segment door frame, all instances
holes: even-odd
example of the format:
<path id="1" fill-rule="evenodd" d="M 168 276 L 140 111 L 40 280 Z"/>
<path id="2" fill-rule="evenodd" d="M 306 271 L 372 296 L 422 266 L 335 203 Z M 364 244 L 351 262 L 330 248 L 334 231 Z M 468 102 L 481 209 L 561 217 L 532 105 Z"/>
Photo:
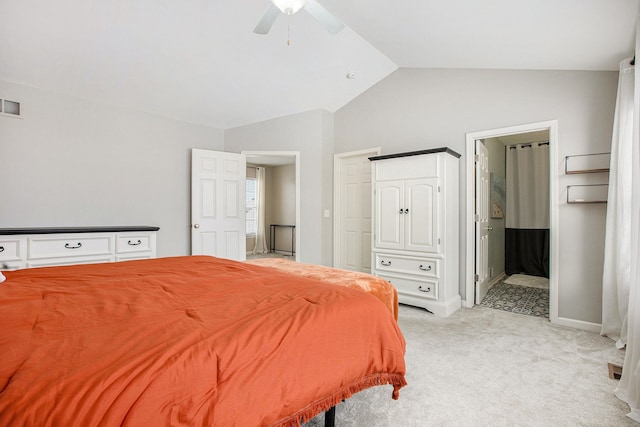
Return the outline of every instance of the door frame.
<path id="1" fill-rule="evenodd" d="M 333 237 L 333 266 L 339 265 L 339 261 L 341 256 L 340 240 L 340 236 L 343 231 L 341 220 L 341 213 L 343 208 L 341 204 L 342 194 L 342 185 L 341 172 L 342 163 L 347 159 L 355 157 L 371 157 L 381 155 L 381 147 L 376 147 L 367 149 L 355 151 L 336 154 L 334 156 L 334 172 L 333 225 L 334 232 Z"/>
<path id="2" fill-rule="evenodd" d="M 475 195 L 475 140 L 482 139 L 500 137 L 508 135 L 548 130 L 550 146 L 549 157 L 550 166 L 549 170 L 550 176 L 550 214 L 549 285 L 550 297 L 549 318 L 552 323 L 558 323 L 558 278 L 559 256 L 559 204 L 558 178 L 561 168 L 558 162 L 558 120 L 546 121 L 469 133 L 466 134 L 466 207 L 465 218 L 466 240 L 466 263 L 464 279 L 465 287 L 465 297 L 464 306 L 470 308 L 474 306 L 475 294 L 474 284 L 475 258 L 475 223 L 474 219 Z"/>
<path id="3" fill-rule="evenodd" d="M 245 160 L 252 157 L 267 157 L 271 156 L 276 157 L 292 157 L 295 165 L 295 207 L 296 211 L 295 216 L 296 220 L 295 229 L 295 260 L 298 261 L 301 259 L 301 236 L 303 236 L 301 219 L 300 198 L 300 151 L 241 151 L 241 154 L 245 156 Z"/>

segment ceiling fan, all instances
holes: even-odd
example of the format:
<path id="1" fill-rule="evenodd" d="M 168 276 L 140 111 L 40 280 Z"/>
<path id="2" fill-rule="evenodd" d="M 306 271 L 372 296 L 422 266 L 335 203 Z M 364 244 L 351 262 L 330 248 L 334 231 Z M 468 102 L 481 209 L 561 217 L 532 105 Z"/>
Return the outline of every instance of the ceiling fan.
<path id="1" fill-rule="evenodd" d="M 280 12 L 290 16 L 303 9 L 319 22 L 330 34 L 335 34 L 344 28 L 344 24 L 340 21 L 315 0 L 271 0 L 272 3 L 267 10 L 264 15 L 258 23 L 254 30 L 255 34 L 268 34 Z"/>

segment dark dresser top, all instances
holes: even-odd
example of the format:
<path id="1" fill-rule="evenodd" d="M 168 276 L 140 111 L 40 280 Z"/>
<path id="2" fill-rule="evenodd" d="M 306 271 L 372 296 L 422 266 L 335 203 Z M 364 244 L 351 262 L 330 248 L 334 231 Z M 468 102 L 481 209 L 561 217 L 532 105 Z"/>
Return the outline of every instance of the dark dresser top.
<path id="1" fill-rule="evenodd" d="M 412 156 L 426 154 L 438 153 L 443 152 L 451 155 L 457 158 L 461 158 L 461 155 L 447 147 L 442 147 L 440 148 L 428 149 L 416 151 L 406 152 L 401 153 L 384 155 L 369 157 L 370 161 L 382 160 L 387 159 Z"/>
<path id="2" fill-rule="evenodd" d="M 0 235 L 40 234 L 56 234 L 79 233 L 121 232 L 157 231 L 158 231 L 160 227 L 150 226 L 87 226 L 83 227 L 37 227 L 15 228 L 0 228 Z"/>

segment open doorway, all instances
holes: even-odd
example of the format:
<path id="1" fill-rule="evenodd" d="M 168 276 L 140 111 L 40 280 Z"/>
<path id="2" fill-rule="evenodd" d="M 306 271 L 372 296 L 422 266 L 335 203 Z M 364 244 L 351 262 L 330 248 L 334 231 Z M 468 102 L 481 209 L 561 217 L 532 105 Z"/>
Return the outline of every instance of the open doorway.
<path id="1" fill-rule="evenodd" d="M 549 318 L 549 208 L 549 130 L 544 130 L 483 139 L 481 143 L 487 156 L 488 190 L 486 195 L 488 199 L 487 226 L 482 227 L 488 232 L 482 234 L 487 243 L 481 256 L 486 257 L 476 288 L 475 303 L 488 307 L 530 315 Z"/>
<path id="2" fill-rule="evenodd" d="M 503 282 L 506 277 L 514 275 L 514 270 L 509 271 L 509 265 L 516 265 L 517 274 L 521 273 L 522 266 L 513 260 L 513 254 L 507 252 L 514 249 L 506 242 L 509 238 L 513 240 L 514 230 L 508 232 L 512 235 L 507 238 L 507 218 L 509 214 L 506 201 L 506 187 L 503 192 L 505 199 L 496 201 L 496 192 L 500 193 L 501 184 L 506 185 L 507 176 L 506 159 L 509 151 L 519 146 L 523 149 L 529 149 L 526 144 L 545 145 L 549 148 L 546 160 L 548 181 L 541 186 L 548 185 L 547 205 L 548 225 L 546 254 L 542 254 L 540 258 L 546 258 L 547 271 L 535 273 L 548 276 L 548 316 L 553 323 L 557 318 L 557 249 L 558 245 L 557 232 L 557 219 L 558 215 L 556 162 L 557 154 L 557 121 L 551 121 L 467 134 L 467 216 L 466 225 L 467 237 L 466 289 L 465 306 L 470 308 L 475 304 L 479 304 L 489 288 Z M 490 165 L 492 159 L 494 164 L 487 172 L 488 181 L 485 192 L 479 192 L 475 187 L 476 169 L 476 147 L 478 143 L 485 147 Z M 481 195 L 486 195 L 487 218 L 483 222 L 477 214 L 476 202 Z M 485 246 L 482 254 L 482 246 L 477 246 L 476 241 L 484 230 L 494 244 Z M 541 277 L 534 274 L 522 277 L 525 281 L 529 277 Z M 516 230 L 517 238 L 521 237 L 522 232 Z M 529 290 L 523 287 L 520 291 Z M 484 266 L 478 264 L 479 259 Z M 534 291 L 537 295 L 541 291 Z"/>
<path id="3" fill-rule="evenodd" d="M 296 260 L 299 254 L 299 188 L 299 169 L 298 164 L 299 154 L 295 152 L 242 152 L 246 156 L 247 166 L 246 195 L 246 259 L 273 258 L 284 258 Z"/>

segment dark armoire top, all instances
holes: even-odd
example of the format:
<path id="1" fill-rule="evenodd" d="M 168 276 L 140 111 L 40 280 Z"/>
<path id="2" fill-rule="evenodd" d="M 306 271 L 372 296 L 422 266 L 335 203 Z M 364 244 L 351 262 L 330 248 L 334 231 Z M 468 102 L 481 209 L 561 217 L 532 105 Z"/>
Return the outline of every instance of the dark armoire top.
<path id="1" fill-rule="evenodd" d="M 87 226 L 83 227 L 39 227 L 17 228 L 0 228 L 0 235 L 41 234 L 57 234 L 80 233 L 120 232 L 158 231 L 160 227 L 150 226 Z"/>
<path id="2" fill-rule="evenodd" d="M 425 154 L 440 153 L 442 152 L 447 153 L 457 158 L 461 158 L 461 155 L 447 147 L 438 148 L 430 149 L 408 152 L 393 154 L 370 157 L 369 156 L 369 160 L 372 161 L 388 159 L 413 156 Z"/>

